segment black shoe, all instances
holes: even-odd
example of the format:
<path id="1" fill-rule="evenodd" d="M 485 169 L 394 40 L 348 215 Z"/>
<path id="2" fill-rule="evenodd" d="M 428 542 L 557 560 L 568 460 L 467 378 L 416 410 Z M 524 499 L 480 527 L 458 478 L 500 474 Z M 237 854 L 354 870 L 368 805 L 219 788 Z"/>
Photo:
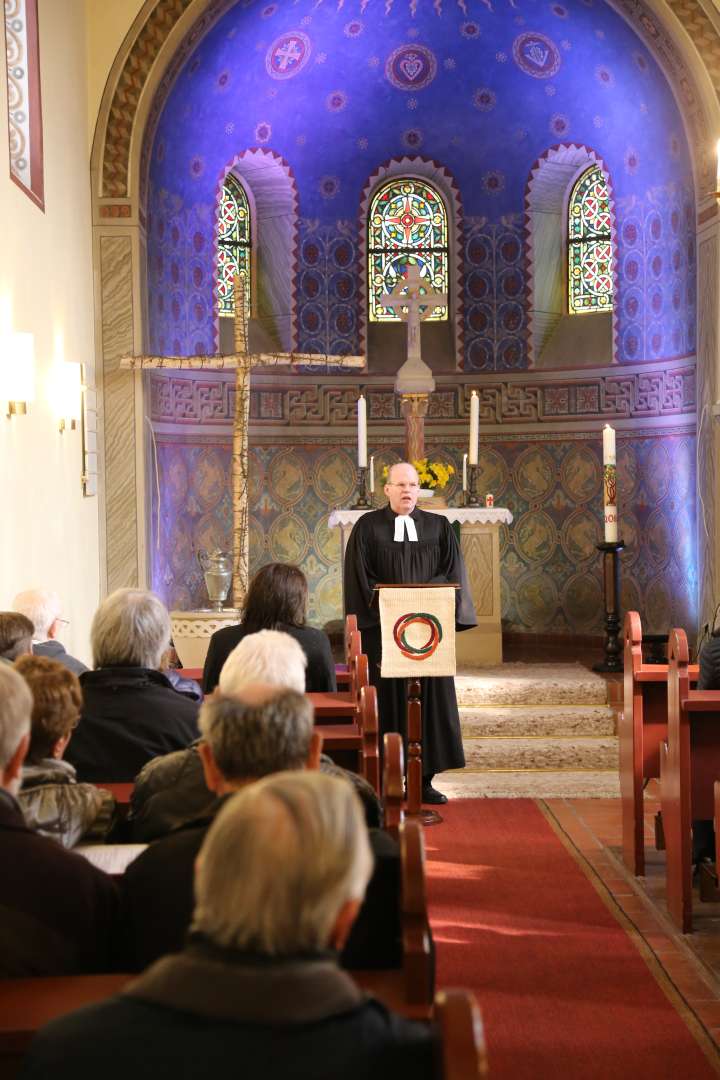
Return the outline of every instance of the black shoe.
<path id="1" fill-rule="evenodd" d="M 430 804 L 441 805 L 448 803 L 448 797 L 433 787 L 429 781 L 423 782 L 421 800 L 423 804 Z"/>

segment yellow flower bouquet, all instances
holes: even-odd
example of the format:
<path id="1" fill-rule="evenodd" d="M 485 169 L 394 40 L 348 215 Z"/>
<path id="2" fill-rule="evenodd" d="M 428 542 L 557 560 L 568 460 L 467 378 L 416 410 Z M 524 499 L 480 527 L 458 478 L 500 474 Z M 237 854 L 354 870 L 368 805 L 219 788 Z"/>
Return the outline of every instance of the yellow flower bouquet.
<path id="1" fill-rule="evenodd" d="M 453 465 L 435 461 L 431 461 L 427 458 L 412 460 L 411 463 L 417 471 L 421 488 L 428 490 L 441 489 L 445 487 L 456 471 Z M 389 470 L 387 465 L 382 470 L 383 483 L 387 481 Z"/>

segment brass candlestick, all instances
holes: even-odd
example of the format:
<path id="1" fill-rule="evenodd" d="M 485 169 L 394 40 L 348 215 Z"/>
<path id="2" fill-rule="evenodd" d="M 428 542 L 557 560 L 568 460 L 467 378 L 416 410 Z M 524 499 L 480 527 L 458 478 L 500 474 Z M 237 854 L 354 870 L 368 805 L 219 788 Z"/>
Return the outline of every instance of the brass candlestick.
<path id="1" fill-rule="evenodd" d="M 368 484 L 368 471 L 367 467 L 358 467 L 358 496 L 351 509 L 370 509 L 372 504 L 369 497 Z"/>

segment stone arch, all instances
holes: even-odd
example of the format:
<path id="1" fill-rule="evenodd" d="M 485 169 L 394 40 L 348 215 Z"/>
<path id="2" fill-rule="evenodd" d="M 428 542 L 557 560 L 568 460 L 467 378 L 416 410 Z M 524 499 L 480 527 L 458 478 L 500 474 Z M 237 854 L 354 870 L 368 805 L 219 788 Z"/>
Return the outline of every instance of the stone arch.
<path id="1" fill-rule="evenodd" d="M 242 181 L 249 198 L 253 220 L 253 324 L 250 333 L 256 328 L 262 340 L 257 343 L 269 349 L 277 347 L 284 351 L 294 348 L 295 279 L 297 268 L 297 244 L 298 192 L 293 172 L 287 161 L 273 150 L 262 148 L 250 148 L 234 156 L 222 171 L 217 184 L 216 209 L 219 205 L 222 185 L 228 173 L 232 172 Z M 215 316 L 216 345 L 222 345 L 222 351 L 231 351 L 232 331 L 231 326 L 226 348 L 219 327 L 220 320 Z M 287 252 L 292 252 L 292 258 L 288 259 Z M 216 286 L 212 293 L 217 298 Z"/>
<path id="2" fill-rule="evenodd" d="M 379 166 L 370 174 L 363 188 L 359 212 L 359 250 L 361 290 L 361 308 L 359 321 L 360 347 L 367 355 L 368 335 L 367 223 L 370 206 L 375 193 L 382 184 L 397 177 L 407 176 L 425 180 L 438 190 L 444 202 L 448 218 L 449 254 L 450 318 L 457 369 L 462 369 L 464 316 L 462 258 L 463 215 L 462 202 L 458 186 L 451 172 L 437 161 L 419 156 L 404 156 L 393 158 Z"/>
<path id="3" fill-rule="evenodd" d="M 529 367 L 558 366 L 557 358 L 562 352 L 562 347 L 549 348 L 572 324 L 581 336 L 588 353 L 587 366 L 598 366 L 615 362 L 615 311 L 574 319 L 566 314 L 567 215 L 569 195 L 579 177 L 594 163 L 600 167 L 608 184 L 612 219 L 613 275 L 616 297 L 617 291 L 615 219 L 612 181 L 605 163 L 593 148 L 570 143 L 551 146 L 531 167 L 525 191 L 525 238 L 527 277 L 528 347 Z M 543 354 L 553 351 L 551 359 L 543 364 Z M 536 265 L 542 261 L 542 274 L 536 274 Z"/>

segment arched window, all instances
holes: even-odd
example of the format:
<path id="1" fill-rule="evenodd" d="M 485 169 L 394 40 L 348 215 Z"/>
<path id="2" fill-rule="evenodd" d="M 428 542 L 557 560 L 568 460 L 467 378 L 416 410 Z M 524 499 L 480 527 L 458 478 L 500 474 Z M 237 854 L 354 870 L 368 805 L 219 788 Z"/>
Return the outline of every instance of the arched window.
<path id="1" fill-rule="evenodd" d="M 218 315 L 222 317 L 233 317 L 235 312 L 233 278 L 238 274 L 244 278 L 246 315 L 250 317 L 251 291 L 251 239 L 250 210 L 247 196 L 240 182 L 233 174 L 229 172 L 223 185 L 218 222 L 218 264 L 217 269 Z"/>
<path id="2" fill-rule="evenodd" d="M 568 302 L 570 315 L 612 310 L 613 300 L 611 223 L 608 186 L 600 168 L 595 164 L 581 176 L 571 191 L 568 209 Z"/>
<path id="3" fill-rule="evenodd" d="M 412 263 L 418 265 L 422 276 L 438 292 L 448 293 L 448 218 L 444 203 L 436 189 L 423 180 L 412 178 L 396 178 L 381 186 L 372 200 L 368 218 L 368 284 L 370 320 L 379 322 L 398 321 L 398 316 L 393 309 L 384 307 L 380 302 L 380 297 L 390 291 Z M 434 307 L 428 318 L 436 321 L 448 319 L 448 304 Z"/>

